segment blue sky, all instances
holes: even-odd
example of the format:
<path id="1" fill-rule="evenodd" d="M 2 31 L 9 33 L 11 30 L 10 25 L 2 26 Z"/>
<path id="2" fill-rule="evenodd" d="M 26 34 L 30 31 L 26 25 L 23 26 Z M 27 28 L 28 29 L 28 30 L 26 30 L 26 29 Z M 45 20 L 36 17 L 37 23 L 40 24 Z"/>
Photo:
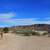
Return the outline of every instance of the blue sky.
<path id="1" fill-rule="evenodd" d="M 29 25 L 37 23 L 37 24 L 41 23 L 50 24 L 50 0 L 0 0 L 0 27 L 10 26 L 23 25 Z"/>

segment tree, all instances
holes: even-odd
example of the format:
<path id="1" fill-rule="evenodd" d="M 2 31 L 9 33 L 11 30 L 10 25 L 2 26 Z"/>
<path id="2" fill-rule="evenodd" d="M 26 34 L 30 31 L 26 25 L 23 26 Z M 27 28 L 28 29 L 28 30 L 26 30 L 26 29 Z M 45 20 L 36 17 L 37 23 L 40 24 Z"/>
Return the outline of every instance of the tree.
<path id="1" fill-rule="evenodd" d="M 3 30 L 4 33 L 8 33 L 9 30 L 6 26 Z"/>

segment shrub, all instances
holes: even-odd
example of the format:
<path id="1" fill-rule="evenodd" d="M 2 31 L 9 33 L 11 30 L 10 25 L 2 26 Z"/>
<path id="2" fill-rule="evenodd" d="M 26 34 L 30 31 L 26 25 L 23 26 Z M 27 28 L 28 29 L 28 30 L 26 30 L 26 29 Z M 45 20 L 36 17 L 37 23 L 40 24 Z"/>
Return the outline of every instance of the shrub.
<path id="1" fill-rule="evenodd" d="M 24 36 L 29 36 L 29 33 L 28 32 L 24 32 Z"/>
<path id="2" fill-rule="evenodd" d="M 4 33 L 8 33 L 9 30 L 6 26 L 3 30 Z"/>
<path id="3" fill-rule="evenodd" d="M 44 33 L 43 34 L 43 35 L 47 35 L 49 33 L 46 32 Z"/>
<path id="4" fill-rule="evenodd" d="M 37 32 L 32 32 L 32 35 L 40 36 L 41 35 Z"/>
<path id="5" fill-rule="evenodd" d="M 32 32 L 32 35 L 36 35 L 36 32 Z"/>

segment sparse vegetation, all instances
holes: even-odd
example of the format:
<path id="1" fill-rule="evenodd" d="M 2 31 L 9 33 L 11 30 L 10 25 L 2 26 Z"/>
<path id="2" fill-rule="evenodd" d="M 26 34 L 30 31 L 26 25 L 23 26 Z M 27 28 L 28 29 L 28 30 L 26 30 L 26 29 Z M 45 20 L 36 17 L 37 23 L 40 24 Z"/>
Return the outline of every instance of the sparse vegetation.
<path id="1" fill-rule="evenodd" d="M 35 36 L 40 36 L 40 33 L 31 31 L 32 30 L 18 30 L 17 29 L 16 34 L 24 34 L 24 36 L 30 36 L 31 34 Z"/>
<path id="2" fill-rule="evenodd" d="M 32 35 L 40 36 L 41 35 L 37 32 L 32 32 Z"/>
<path id="3" fill-rule="evenodd" d="M 9 30 L 6 26 L 3 30 L 4 33 L 8 33 L 9 31 Z"/>
<path id="4" fill-rule="evenodd" d="M 44 33 L 43 34 L 43 35 L 47 35 L 49 33 L 46 32 Z"/>
<path id="5" fill-rule="evenodd" d="M 28 31 L 30 30 L 18 30 L 17 29 L 16 34 L 23 34 L 25 36 L 29 36 L 31 32 Z"/>
<path id="6" fill-rule="evenodd" d="M 30 34 L 28 32 L 24 32 L 24 36 L 29 36 Z"/>

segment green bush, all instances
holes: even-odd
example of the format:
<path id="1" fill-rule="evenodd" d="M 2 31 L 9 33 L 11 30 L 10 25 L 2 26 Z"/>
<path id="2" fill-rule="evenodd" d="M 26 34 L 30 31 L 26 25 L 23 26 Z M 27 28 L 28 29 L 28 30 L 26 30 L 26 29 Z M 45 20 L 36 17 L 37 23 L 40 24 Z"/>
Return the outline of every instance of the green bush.
<path id="1" fill-rule="evenodd" d="M 3 30 L 4 33 L 8 33 L 9 30 L 6 26 Z"/>
<path id="2" fill-rule="evenodd" d="M 24 36 L 29 36 L 29 32 L 24 32 Z"/>
<path id="3" fill-rule="evenodd" d="M 40 36 L 41 35 L 37 32 L 32 32 L 32 35 Z"/>
<path id="4" fill-rule="evenodd" d="M 36 35 L 36 32 L 32 32 L 32 35 Z"/>
<path id="5" fill-rule="evenodd" d="M 43 34 L 43 35 L 47 35 L 49 33 L 46 32 L 44 33 Z"/>

